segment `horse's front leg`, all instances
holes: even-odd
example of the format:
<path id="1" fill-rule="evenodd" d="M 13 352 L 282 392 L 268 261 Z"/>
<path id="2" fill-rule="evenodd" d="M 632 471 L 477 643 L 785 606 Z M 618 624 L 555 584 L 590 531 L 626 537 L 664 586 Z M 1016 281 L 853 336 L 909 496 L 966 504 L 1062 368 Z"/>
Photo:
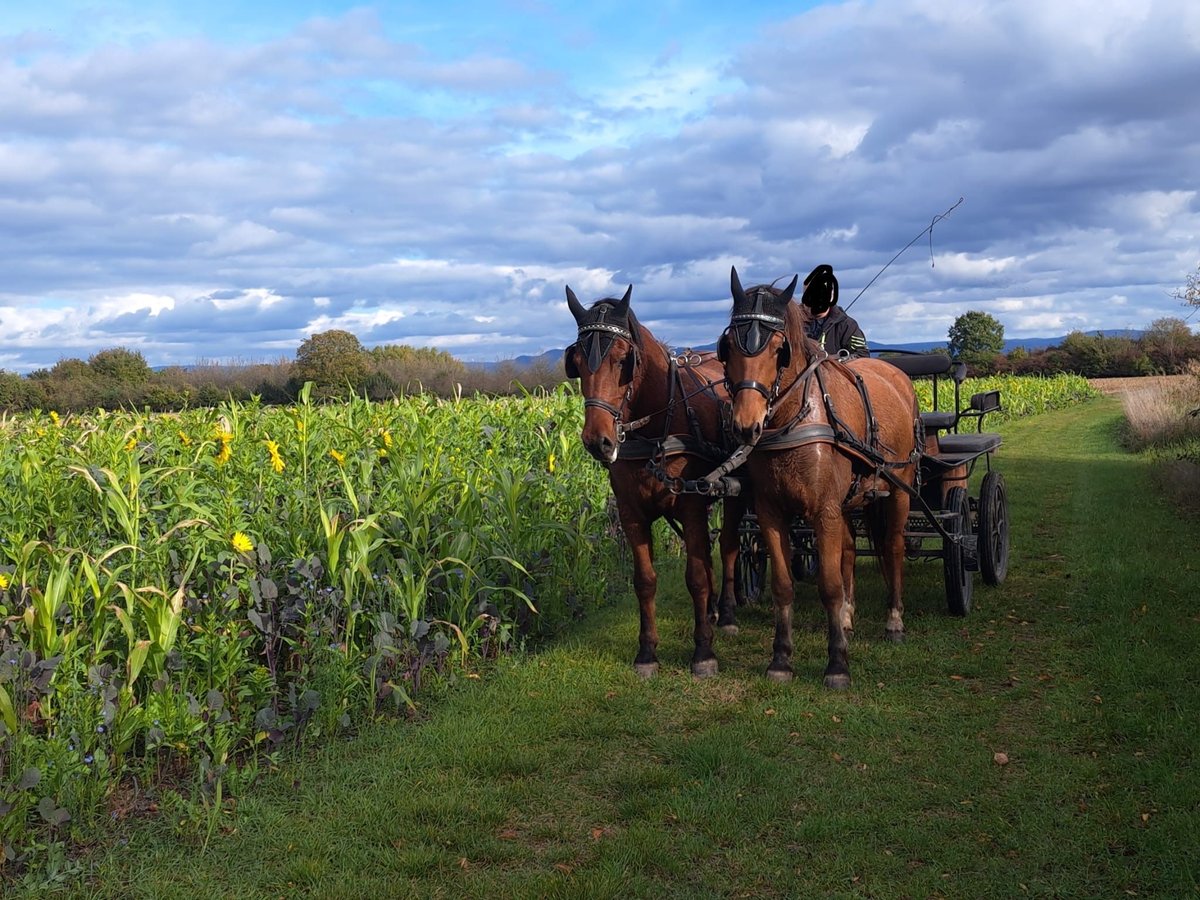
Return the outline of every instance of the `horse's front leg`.
<path id="1" fill-rule="evenodd" d="M 719 536 L 719 544 L 721 560 L 722 584 L 717 610 L 717 626 L 724 634 L 733 635 L 738 633 L 735 611 L 738 601 L 736 590 L 735 568 L 739 551 L 739 532 L 740 524 L 746 505 L 745 501 L 735 498 L 729 498 L 723 501 L 722 516 L 722 524 Z"/>
<path id="2" fill-rule="evenodd" d="M 793 673 L 791 662 L 793 650 L 792 624 L 793 610 L 793 582 L 790 565 L 791 545 L 788 517 L 776 510 L 768 509 L 760 504 L 758 519 L 761 535 L 769 556 L 775 625 L 772 659 L 766 673 L 769 679 L 782 682 L 791 680 Z"/>
<path id="3" fill-rule="evenodd" d="M 691 664 L 692 674 L 697 677 L 707 677 L 717 674 L 718 663 L 712 648 L 713 631 L 712 622 L 708 614 L 713 582 L 711 547 L 709 538 L 707 504 L 701 500 L 686 502 L 682 510 L 682 524 L 686 553 L 685 580 L 693 601 L 694 621 L 694 652 Z"/>
<path id="4" fill-rule="evenodd" d="M 850 684 L 848 657 L 848 643 L 843 622 L 844 591 L 842 558 L 847 540 L 853 540 L 847 534 L 849 527 L 845 516 L 840 509 L 829 509 L 821 511 L 814 525 L 819 566 L 817 576 L 819 594 L 827 616 L 828 638 L 828 660 L 824 675 L 824 686 L 834 689 L 846 689 Z"/>
<path id="5" fill-rule="evenodd" d="M 629 520 L 622 518 L 622 526 L 633 558 L 633 586 L 638 600 L 640 613 L 639 648 L 633 664 L 635 672 L 644 679 L 654 676 L 659 668 L 656 652 L 658 637 L 656 622 L 656 596 L 657 576 L 653 563 L 653 548 L 651 523 L 643 519 Z"/>
<path id="6" fill-rule="evenodd" d="M 903 582 L 905 559 L 905 540 L 904 535 L 911 504 L 911 497 L 906 491 L 896 488 L 885 502 L 887 518 L 884 530 L 883 546 L 880 550 L 882 569 L 888 591 L 889 609 L 886 634 L 889 639 L 898 643 L 904 640 L 905 632 L 903 620 Z"/>
<path id="7" fill-rule="evenodd" d="M 847 520 L 843 542 L 841 565 L 842 593 L 843 598 L 840 616 L 842 627 L 847 639 L 853 636 L 856 608 L 855 589 L 855 570 L 857 551 L 853 526 Z"/>

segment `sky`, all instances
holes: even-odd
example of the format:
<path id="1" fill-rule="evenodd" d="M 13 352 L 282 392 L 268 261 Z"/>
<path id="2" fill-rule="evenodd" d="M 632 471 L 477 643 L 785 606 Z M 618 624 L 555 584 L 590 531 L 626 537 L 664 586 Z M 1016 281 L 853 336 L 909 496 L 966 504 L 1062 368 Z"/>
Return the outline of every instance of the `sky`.
<path id="1" fill-rule="evenodd" d="M 1173 297 L 1200 262 L 1200 5 L 1193 0 L 955 0 L 756 3 L 507 0 L 444 2 L 48 0 L 0 5 L 0 368 L 23 373 L 118 346 L 140 352 L 151 365 L 290 360 L 306 337 L 335 328 L 354 332 L 366 347 L 398 343 L 441 348 L 465 360 L 494 361 L 566 346 L 575 337 L 564 286 L 586 302 L 632 289 L 633 310 L 656 337 L 675 347 L 712 343 L 729 320 L 731 264 L 747 287 L 832 264 L 841 282 L 841 301 L 875 344 L 944 340 L 956 317 L 973 309 L 994 315 L 1010 339 L 1133 327 L 1192 313 Z"/>

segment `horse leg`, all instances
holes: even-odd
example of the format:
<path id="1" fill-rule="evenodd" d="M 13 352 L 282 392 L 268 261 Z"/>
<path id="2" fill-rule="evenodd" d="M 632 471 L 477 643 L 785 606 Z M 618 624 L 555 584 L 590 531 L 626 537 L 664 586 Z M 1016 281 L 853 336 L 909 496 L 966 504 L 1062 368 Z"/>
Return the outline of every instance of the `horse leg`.
<path id="1" fill-rule="evenodd" d="M 889 607 L 886 635 L 892 641 L 898 643 L 904 641 L 903 604 L 903 581 L 905 557 L 905 533 L 911 501 L 910 495 L 904 490 L 894 489 L 886 502 L 885 508 L 887 517 L 884 529 L 883 547 L 878 548 L 884 577 L 888 589 Z"/>
<path id="2" fill-rule="evenodd" d="M 656 654 L 658 639 L 656 620 L 656 594 L 657 576 L 653 563 L 653 551 L 651 523 L 641 519 L 634 521 L 622 519 L 622 524 L 633 560 L 633 583 L 639 606 L 640 617 L 639 648 L 633 664 L 635 672 L 641 677 L 650 678 L 657 673 L 659 666 Z"/>
<path id="3" fill-rule="evenodd" d="M 717 607 L 717 626 L 724 634 L 735 635 L 739 632 L 735 614 L 737 602 L 735 579 L 735 569 L 739 548 L 739 528 L 745 505 L 742 501 L 730 498 L 724 501 L 722 512 L 722 524 L 719 536 L 719 543 L 721 560 L 722 584 Z"/>
<path id="4" fill-rule="evenodd" d="M 685 581 L 693 600 L 694 616 L 694 653 L 691 663 L 692 674 L 697 677 L 707 677 L 717 674 L 718 663 L 712 648 L 713 628 L 708 612 L 712 591 L 713 579 L 711 545 L 709 540 L 707 506 L 704 502 L 688 503 L 682 518 L 682 522 L 686 553 Z"/>
<path id="5" fill-rule="evenodd" d="M 855 584 L 856 546 L 853 528 L 847 523 L 842 551 L 841 572 L 843 595 L 843 599 L 840 617 L 843 629 L 848 639 L 853 636 L 855 611 L 856 613 Z"/>
<path id="6" fill-rule="evenodd" d="M 772 658 L 766 673 L 770 680 L 784 682 L 792 680 L 793 672 L 790 660 L 793 652 L 792 623 L 793 609 L 793 583 L 790 565 L 791 543 L 787 519 L 773 510 L 760 509 L 758 514 L 760 532 L 769 557 L 775 622 L 775 633 Z"/>
<path id="7" fill-rule="evenodd" d="M 841 690 L 849 687 L 848 643 L 843 622 L 844 590 L 842 580 L 842 557 L 847 540 L 848 522 L 840 509 L 822 511 L 814 526 L 819 565 L 817 576 L 819 594 L 827 615 L 828 637 L 828 660 L 824 675 L 825 687 Z"/>

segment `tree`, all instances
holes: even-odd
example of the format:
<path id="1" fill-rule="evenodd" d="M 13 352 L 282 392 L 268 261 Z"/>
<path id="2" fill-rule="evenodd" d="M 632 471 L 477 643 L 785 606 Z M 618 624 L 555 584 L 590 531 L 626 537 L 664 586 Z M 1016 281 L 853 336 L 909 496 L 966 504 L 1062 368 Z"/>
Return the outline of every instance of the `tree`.
<path id="1" fill-rule="evenodd" d="M 1172 296 L 1189 306 L 1200 307 L 1200 263 L 1198 263 L 1196 271 L 1186 276 L 1184 287 L 1172 291 Z"/>
<path id="2" fill-rule="evenodd" d="M 950 353 L 953 359 L 978 364 L 983 363 L 990 364 L 996 355 L 1002 352 L 1004 344 L 1004 330 L 999 321 L 989 314 L 981 311 L 968 311 L 957 318 L 948 333 Z"/>
<path id="3" fill-rule="evenodd" d="M 121 347 L 100 350 L 89 359 L 88 364 L 91 371 L 102 378 L 106 378 L 125 386 L 137 386 L 145 383 L 151 377 L 151 370 L 141 352 L 129 350 Z"/>
<path id="4" fill-rule="evenodd" d="M 297 351 L 293 369 L 294 380 L 300 384 L 309 381 L 314 382 L 314 396 L 325 398 L 344 395 L 349 391 L 357 391 L 363 385 L 371 371 L 369 356 L 357 337 L 350 332 L 335 329 L 315 334 L 301 344 Z"/>
<path id="5" fill-rule="evenodd" d="M 1142 344 L 1147 353 L 1161 370 L 1168 373 L 1176 373 L 1180 371 L 1184 361 L 1192 355 L 1192 349 L 1196 342 L 1191 330 L 1184 320 L 1172 317 L 1164 317 L 1153 321 L 1142 337 Z"/>

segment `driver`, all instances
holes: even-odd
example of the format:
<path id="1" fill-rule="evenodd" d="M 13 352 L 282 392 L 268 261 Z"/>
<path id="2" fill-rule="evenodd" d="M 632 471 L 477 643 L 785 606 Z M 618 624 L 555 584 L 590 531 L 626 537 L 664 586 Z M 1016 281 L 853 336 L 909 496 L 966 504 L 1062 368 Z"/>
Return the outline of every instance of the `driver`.
<path id="1" fill-rule="evenodd" d="M 838 297 L 838 282 L 830 265 L 823 264 L 816 267 L 804 280 L 802 302 L 810 311 L 812 316 L 806 330 L 808 335 L 832 356 L 867 357 L 869 353 L 866 338 L 856 320 L 837 307 Z"/>

